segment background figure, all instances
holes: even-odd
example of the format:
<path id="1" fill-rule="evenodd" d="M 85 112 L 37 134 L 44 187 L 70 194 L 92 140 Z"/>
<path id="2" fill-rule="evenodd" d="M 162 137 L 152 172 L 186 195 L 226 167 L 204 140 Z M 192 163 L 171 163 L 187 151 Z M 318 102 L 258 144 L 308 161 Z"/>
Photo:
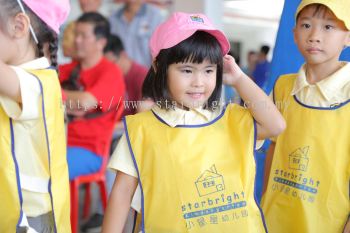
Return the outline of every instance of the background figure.
<path id="1" fill-rule="evenodd" d="M 58 53 L 62 55 L 58 56 L 63 60 L 59 60 L 61 64 L 68 63 L 74 60 L 75 50 L 74 43 L 74 39 L 75 21 L 70 21 L 64 28 L 63 37 L 62 35 L 61 42 L 61 47 L 58 52 Z M 99 9 L 102 3 L 102 0 L 79 0 L 79 4 L 80 8 L 83 13 L 92 12 L 98 12 Z M 63 55 L 64 57 L 61 56 Z"/>
<path id="2" fill-rule="evenodd" d="M 264 90 L 265 85 L 269 78 L 270 72 L 270 63 L 267 59 L 267 56 L 270 50 L 270 48 L 268 45 L 264 45 L 262 46 L 261 47 L 258 56 L 258 61 L 252 75 L 255 82 L 258 86 Z"/>
<path id="3" fill-rule="evenodd" d="M 240 103 L 240 98 L 238 94 L 232 86 L 224 84 L 224 99 L 226 104 L 231 103 Z M 237 65 L 240 66 L 240 57 L 238 55 L 234 54 L 231 51 L 227 54 L 230 55 L 234 58 Z"/>
<path id="4" fill-rule="evenodd" d="M 149 40 L 155 28 L 164 20 L 159 9 L 151 5 L 146 3 L 142 0 L 124 0 L 125 4 L 122 8 L 111 15 L 110 19 L 111 29 L 111 33 L 119 36 L 123 43 L 126 51 L 129 56 L 135 61 L 147 67 L 151 66 L 151 57 L 149 47 Z M 120 0 L 115 0 L 115 2 L 120 2 Z"/>
<path id="5" fill-rule="evenodd" d="M 97 13 L 84 13 L 76 22 L 75 36 L 76 60 L 68 64 L 59 67 L 60 77 L 62 87 L 67 98 L 66 107 L 67 114 L 71 115 L 71 120 L 68 125 L 68 153 L 67 157 L 70 177 L 71 180 L 78 176 L 93 173 L 98 171 L 102 163 L 102 157 L 107 155 L 115 123 L 121 115 L 119 109 L 115 109 L 118 102 L 123 100 L 124 92 L 124 84 L 121 71 L 112 63 L 103 57 L 103 50 L 110 34 L 108 21 L 101 15 Z"/>
<path id="6" fill-rule="evenodd" d="M 124 105 L 124 111 L 123 116 L 134 114 L 143 110 L 141 105 L 142 97 L 142 85 L 148 71 L 147 68 L 137 63 L 129 58 L 124 49 L 122 42 L 118 36 L 111 35 L 108 40 L 107 46 L 104 48 L 105 57 L 117 65 L 121 68 L 126 86 L 125 100 Z M 96 231 L 100 231 L 103 220 L 103 211 L 101 203 L 99 203 L 97 213 L 93 214 L 89 220 L 82 226 L 81 230 L 84 232 L 88 232 L 91 230 Z M 118 122 L 115 130 L 111 147 L 111 155 L 123 132 L 123 122 Z M 116 174 L 116 172 L 106 171 L 106 179 L 108 194 L 111 191 Z M 130 214 L 131 218 L 126 225 L 126 227 L 133 226 L 133 218 L 134 212 L 132 209 Z"/>
<path id="7" fill-rule="evenodd" d="M 249 77 L 253 79 L 253 71 L 254 71 L 258 60 L 258 56 L 257 52 L 251 50 L 251 51 L 248 52 L 247 57 L 247 66 L 243 68 L 242 67 L 243 72 L 249 76 Z"/>
<path id="8" fill-rule="evenodd" d="M 147 67 L 139 64 L 130 58 L 127 54 L 124 48 L 123 44 L 121 40 L 118 36 L 112 35 L 109 39 L 107 45 L 104 50 L 105 54 L 105 57 L 120 67 L 123 73 L 126 87 L 126 93 L 125 97 L 126 103 L 123 116 L 133 114 L 139 112 L 139 104 L 142 99 L 142 85 L 148 71 Z"/>
<path id="9" fill-rule="evenodd" d="M 98 12 L 99 9 L 101 5 L 102 1 L 103 0 L 79 0 L 79 4 L 81 9 L 83 13 L 94 12 Z"/>
<path id="10" fill-rule="evenodd" d="M 62 47 L 63 55 L 68 58 L 74 59 L 75 55 L 75 47 L 74 43 L 75 37 L 75 22 L 70 22 L 65 28 L 63 32 L 62 45 Z"/>

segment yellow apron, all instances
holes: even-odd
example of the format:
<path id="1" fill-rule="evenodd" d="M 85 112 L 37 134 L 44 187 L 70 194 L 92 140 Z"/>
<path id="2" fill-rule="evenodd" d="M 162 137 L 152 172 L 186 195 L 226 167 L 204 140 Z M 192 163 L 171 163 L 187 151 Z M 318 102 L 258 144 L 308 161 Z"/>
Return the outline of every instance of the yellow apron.
<path id="1" fill-rule="evenodd" d="M 68 172 L 66 158 L 66 144 L 63 117 L 63 110 L 60 85 L 59 84 L 56 71 L 49 69 L 43 70 L 29 70 L 29 72 L 36 76 L 40 85 L 42 94 L 41 105 L 42 114 L 40 123 L 45 131 L 45 138 L 37 138 L 41 142 L 47 144 L 47 153 L 41 156 L 47 156 L 49 163 L 50 178 L 48 190 L 50 195 L 55 224 L 55 232 L 62 233 L 67 233 L 71 232 L 70 223 L 70 204 L 69 191 Z M 22 197 L 21 182 L 19 176 L 19 168 L 14 148 L 16 143 L 17 144 L 22 142 L 14 142 L 13 120 L 9 118 L 0 104 L 0 185 L 1 189 L 0 194 L 0 201 L 1 205 L 0 216 L 0 233 L 14 233 L 23 220 L 24 215 L 22 208 Z"/>
<path id="2" fill-rule="evenodd" d="M 271 168 L 267 190 L 262 201 L 262 206 L 265 216 L 268 229 L 270 233 L 341 233 L 350 212 L 349 197 L 350 151 L 350 106 L 348 102 L 329 108 L 320 108 L 307 106 L 303 104 L 290 94 L 297 75 L 287 75 L 282 77 L 277 81 L 274 92 L 276 104 L 280 109 L 287 122 L 287 129 L 277 138 L 273 162 Z"/>
<path id="3" fill-rule="evenodd" d="M 130 149 L 139 176 L 139 180 L 142 191 L 142 220 L 141 227 L 143 232 L 152 233 L 230 233 L 234 232 L 245 233 L 256 233 L 265 232 L 263 217 L 254 197 L 255 177 L 255 165 L 254 156 L 255 132 L 253 119 L 248 111 L 236 105 L 228 105 L 226 109 L 218 118 L 207 124 L 192 126 L 180 126 L 173 128 L 167 125 L 152 111 L 126 117 L 125 126 Z"/>

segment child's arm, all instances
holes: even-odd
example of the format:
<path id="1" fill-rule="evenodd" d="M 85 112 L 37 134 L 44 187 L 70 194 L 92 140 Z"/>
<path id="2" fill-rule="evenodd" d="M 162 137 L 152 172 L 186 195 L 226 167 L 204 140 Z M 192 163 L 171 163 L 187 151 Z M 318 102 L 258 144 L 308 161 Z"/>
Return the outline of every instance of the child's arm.
<path id="1" fill-rule="evenodd" d="M 19 79 L 15 71 L 9 66 L 0 61 L 0 94 L 1 96 L 5 96 L 19 103 L 21 103 L 21 95 Z"/>
<path id="2" fill-rule="evenodd" d="M 275 148 L 275 142 L 271 142 L 271 143 L 266 154 L 265 163 L 264 173 L 263 194 L 264 194 L 267 188 L 268 181 L 269 179 L 270 172 L 273 156 Z"/>
<path id="3" fill-rule="evenodd" d="M 236 89 L 250 111 L 257 123 L 257 139 L 263 139 L 279 135 L 285 128 L 286 124 L 282 116 L 277 109 L 274 104 L 266 94 L 246 75 L 243 72 L 235 62 L 234 57 L 227 55 L 224 58 L 224 80 L 225 84 L 231 85 Z"/>
<path id="4" fill-rule="evenodd" d="M 343 233 L 350 233 L 350 217 L 348 217 L 348 219 L 344 229 Z"/>
<path id="5" fill-rule="evenodd" d="M 114 184 L 109 198 L 107 207 L 103 222 L 102 233 L 122 233 L 125 224 L 130 208 L 131 202 L 137 186 L 138 182 L 136 178 L 119 171 L 118 171 L 115 182 Z"/>

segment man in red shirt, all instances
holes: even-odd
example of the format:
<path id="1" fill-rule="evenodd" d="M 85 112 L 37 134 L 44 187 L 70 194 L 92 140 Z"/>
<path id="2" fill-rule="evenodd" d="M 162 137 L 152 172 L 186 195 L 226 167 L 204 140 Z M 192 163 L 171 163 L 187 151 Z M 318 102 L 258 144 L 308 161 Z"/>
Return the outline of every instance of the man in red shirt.
<path id="1" fill-rule="evenodd" d="M 116 123 L 119 119 L 123 110 L 123 98 L 125 88 L 121 70 L 114 64 L 103 57 L 103 50 L 107 43 L 107 40 L 110 34 L 109 22 L 101 14 L 92 12 L 90 13 L 84 13 L 77 21 L 75 31 L 76 61 L 59 67 L 60 78 L 63 90 L 66 97 L 66 111 L 72 120 L 68 123 L 68 145 L 67 156 L 70 180 L 78 176 L 96 172 L 100 169 L 102 162 L 102 156 L 108 156 L 109 148 L 114 127 Z"/>

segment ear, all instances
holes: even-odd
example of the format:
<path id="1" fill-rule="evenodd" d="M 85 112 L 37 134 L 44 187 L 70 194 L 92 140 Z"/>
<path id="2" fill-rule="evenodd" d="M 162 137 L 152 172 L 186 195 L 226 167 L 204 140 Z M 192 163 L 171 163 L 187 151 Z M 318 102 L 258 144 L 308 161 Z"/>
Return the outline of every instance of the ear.
<path id="1" fill-rule="evenodd" d="M 349 47 L 350 45 L 350 31 L 348 31 L 347 34 L 346 42 L 345 47 Z"/>
<path id="2" fill-rule="evenodd" d="M 29 17 L 26 14 L 22 13 L 18 13 L 13 19 L 12 24 L 10 30 L 11 35 L 17 39 L 19 39 L 29 35 L 29 31 L 30 21 Z"/>

